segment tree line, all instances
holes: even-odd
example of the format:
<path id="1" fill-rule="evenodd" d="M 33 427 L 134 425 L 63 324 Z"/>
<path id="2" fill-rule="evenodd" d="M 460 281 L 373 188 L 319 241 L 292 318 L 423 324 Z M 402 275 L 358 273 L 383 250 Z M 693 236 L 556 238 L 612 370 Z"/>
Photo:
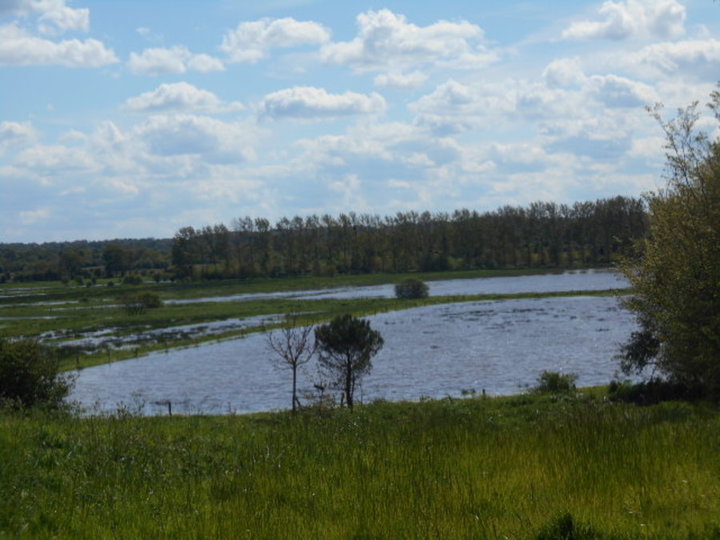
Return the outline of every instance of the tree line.
<path id="1" fill-rule="evenodd" d="M 198 279 L 275 277 L 361 273 L 396 273 L 475 269 L 598 266 L 611 264 L 645 234 L 647 218 L 644 200 L 619 196 L 567 205 L 537 201 L 525 207 L 508 206 L 487 213 L 462 208 L 451 213 L 399 212 L 392 216 L 350 213 L 346 214 L 283 218 L 273 223 L 264 218 L 240 217 L 230 223 L 197 228 L 183 227 L 170 239 L 120 239 L 105 241 L 54 242 L 38 244 L 0 243 L 0 282 L 21 281 L 81 281 L 137 275 L 158 279 Z"/>
<path id="2" fill-rule="evenodd" d="M 200 228 L 182 227 L 172 240 L 171 260 L 174 273 L 178 278 L 228 278 L 275 277 L 356 273 L 394 273 L 505 268 L 565 267 L 607 265 L 631 248 L 633 241 L 644 236 L 646 228 L 645 205 L 641 199 L 618 196 L 570 205 L 540 202 L 524 207 L 505 206 L 497 210 L 482 213 L 464 208 L 451 213 L 400 212 L 392 216 L 350 213 L 346 214 L 283 218 L 272 225 L 267 219 L 246 217 L 234 219 L 230 225 L 220 224 Z"/>
<path id="3" fill-rule="evenodd" d="M 84 240 L 69 242 L 27 243 L 0 243 L 0 282 L 80 280 L 90 280 L 103 277 L 119 277 L 131 273 L 143 273 L 147 275 L 166 271 L 170 265 L 171 239 L 119 239 L 103 241 L 90 241 Z"/>

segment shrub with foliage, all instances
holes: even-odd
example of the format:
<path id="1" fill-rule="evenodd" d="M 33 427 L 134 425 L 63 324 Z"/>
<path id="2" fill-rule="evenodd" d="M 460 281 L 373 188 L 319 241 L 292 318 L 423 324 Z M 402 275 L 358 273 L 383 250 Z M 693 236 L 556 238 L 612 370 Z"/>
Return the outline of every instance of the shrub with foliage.
<path id="1" fill-rule="evenodd" d="M 411 278 L 403 281 L 395 285 L 395 294 L 398 299 L 412 299 L 425 298 L 428 296 L 429 288 L 423 281 Z"/>
<path id="2" fill-rule="evenodd" d="M 0 403 L 14 407 L 25 408 L 40 406 L 52 409 L 59 408 L 69 393 L 72 386 L 72 378 L 60 373 L 57 357 L 48 349 L 40 345 L 37 341 L 31 340 L 12 341 L 0 337 Z"/>
<path id="3" fill-rule="evenodd" d="M 650 229 L 649 235 L 637 244 L 640 257 L 626 261 L 623 268 L 635 291 L 635 295 L 627 301 L 627 306 L 636 312 L 641 329 L 633 334 L 624 348 L 621 366 L 626 373 L 642 373 L 647 367 L 671 382 L 681 384 L 689 388 L 700 388 L 703 395 L 720 400 L 720 139 L 712 140 L 698 128 L 700 117 L 696 103 L 678 112 L 678 117 L 666 122 L 661 118 L 659 107 L 652 111 L 666 135 L 667 187 L 647 196 Z M 716 90 L 711 95 L 709 106 L 720 124 L 720 91 Z"/>
<path id="4" fill-rule="evenodd" d="M 542 372 L 538 378 L 536 387 L 534 388 L 534 392 L 540 394 L 552 394 L 569 393 L 575 391 L 576 389 L 575 383 L 577 379 L 577 375 L 572 373 L 568 374 L 564 374 L 557 372 L 547 370 Z"/>
<path id="5" fill-rule="evenodd" d="M 162 301 L 157 293 L 149 292 L 143 292 L 145 293 L 127 294 L 120 298 L 120 302 L 128 314 L 137 315 L 144 313 L 148 309 L 152 309 L 162 307 Z"/>

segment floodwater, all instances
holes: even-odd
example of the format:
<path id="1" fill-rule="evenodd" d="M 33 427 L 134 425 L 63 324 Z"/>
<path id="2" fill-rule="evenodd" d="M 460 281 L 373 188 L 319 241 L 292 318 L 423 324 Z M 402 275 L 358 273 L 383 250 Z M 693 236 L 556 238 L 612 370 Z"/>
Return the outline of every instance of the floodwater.
<path id="1" fill-rule="evenodd" d="M 596 270 L 577 270 L 560 273 L 510 277 L 501 277 L 428 281 L 430 296 L 448 296 L 490 294 L 509 294 L 529 292 L 553 292 L 621 289 L 629 287 L 628 281 L 621 275 L 610 270 L 600 269 Z M 314 299 L 345 299 L 369 297 L 379 297 L 390 298 L 395 296 L 394 285 L 378 285 L 380 286 L 344 287 L 320 290 L 288 291 L 269 293 L 253 293 L 190 299 L 166 300 L 168 304 L 180 304 L 210 302 L 245 301 L 287 297 Z"/>
<path id="2" fill-rule="evenodd" d="M 368 317 L 372 326 L 383 334 L 385 346 L 373 360 L 373 369 L 357 390 L 356 399 L 365 403 L 376 399 L 412 400 L 458 396 L 471 391 L 499 395 L 518 393 L 533 385 L 543 369 L 578 374 L 577 384 L 583 386 L 609 383 L 618 367 L 614 357 L 635 326 L 633 315 L 621 307 L 615 297 L 577 297 L 454 303 L 410 309 Z M 167 414 L 167 401 L 172 402 L 173 412 L 188 414 L 246 413 L 290 408 L 291 374 L 274 367 L 264 334 L 252 334 L 242 338 L 177 350 L 80 370 L 71 399 L 76 400 L 91 413 L 111 411 L 121 406 L 142 414 Z M 301 393 L 312 391 L 317 380 L 315 368 L 300 373 Z"/>
<path id="3" fill-rule="evenodd" d="M 138 344 L 150 342 L 159 342 L 181 338 L 188 339 L 202 337 L 217 336 L 227 332 L 247 329 L 274 324 L 281 317 L 276 314 L 243 318 L 237 318 L 153 329 L 142 329 L 127 335 L 113 335 L 119 329 L 113 328 L 108 328 L 98 331 L 79 333 L 76 339 L 53 343 L 58 345 L 83 347 L 93 349 L 104 347 L 111 348 L 127 348 Z M 43 336 L 46 340 L 63 337 L 61 333 L 50 332 Z"/>

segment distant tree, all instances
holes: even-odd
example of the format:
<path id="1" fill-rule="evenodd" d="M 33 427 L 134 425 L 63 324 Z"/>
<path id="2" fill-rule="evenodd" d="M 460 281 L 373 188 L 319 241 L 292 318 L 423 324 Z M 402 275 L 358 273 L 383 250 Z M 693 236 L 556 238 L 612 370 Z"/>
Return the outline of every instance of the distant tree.
<path id="1" fill-rule="evenodd" d="M 40 345 L 37 341 L 31 340 L 12 341 L 0 337 L 0 403 L 4 403 L 14 407 L 43 407 L 54 409 L 61 407 L 63 401 L 71 390 L 73 381 L 71 377 L 61 374 L 56 356 L 48 349 Z"/>
<path id="2" fill-rule="evenodd" d="M 342 389 L 346 406 L 352 410 L 354 402 L 354 392 L 358 381 L 372 369 L 371 359 L 382 348 L 384 341 L 380 333 L 371 328 L 369 321 L 357 318 L 349 314 L 344 314 L 336 317 L 328 323 L 315 328 L 315 335 L 321 367 L 325 369 L 338 387 Z"/>
<path id="3" fill-rule="evenodd" d="M 75 278 L 81 271 L 83 264 L 83 253 L 78 250 L 70 249 L 68 250 L 63 250 L 58 256 L 58 270 L 61 277 L 69 279 Z"/>
<path id="4" fill-rule="evenodd" d="M 116 244 L 109 244 L 103 249 L 102 258 L 105 265 L 105 269 L 107 277 L 112 277 L 123 273 L 127 270 L 128 264 L 128 254 L 124 248 Z"/>
<path id="5" fill-rule="evenodd" d="M 638 244 L 640 257 L 626 261 L 622 269 L 633 285 L 636 294 L 626 303 L 637 315 L 641 330 L 634 333 L 623 351 L 622 367 L 627 372 L 640 371 L 649 366 L 672 382 L 702 389 L 709 396 L 720 399 L 720 140 L 711 141 L 706 134 L 696 128 L 700 116 L 695 103 L 677 112 L 679 116 L 668 122 L 662 120 L 659 107 L 650 110 L 662 127 L 666 135 L 667 187 L 646 197 L 649 209 L 649 236 Z M 716 90 L 711 95 L 710 107 L 720 123 L 720 92 Z"/>
<path id="6" fill-rule="evenodd" d="M 174 235 L 171 251 L 171 258 L 173 267 L 176 275 L 181 278 L 188 278 L 193 276 L 193 266 L 199 259 L 198 235 L 193 227 L 183 227 Z"/>
<path id="7" fill-rule="evenodd" d="M 429 291 L 429 287 L 423 282 L 419 280 L 410 278 L 412 279 L 407 279 L 395 285 L 395 294 L 398 299 L 412 299 L 427 298 Z"/>
<path id="8" fill-rule="evenodd" d="M 278 368 L 291 370 L 292 376 L 292 411 L 294 414 L 300 404 L 297 394 L 297 375 L 299 367 L 309 362 L 316 351 L 316 346 L 312 339 L 313 326 L 299 326 L 297 316 L 293 314 L 287 317 L 283 328 L 266 333 L 266 341 L 269 349 L 276 354 L 272 361 Z"/>

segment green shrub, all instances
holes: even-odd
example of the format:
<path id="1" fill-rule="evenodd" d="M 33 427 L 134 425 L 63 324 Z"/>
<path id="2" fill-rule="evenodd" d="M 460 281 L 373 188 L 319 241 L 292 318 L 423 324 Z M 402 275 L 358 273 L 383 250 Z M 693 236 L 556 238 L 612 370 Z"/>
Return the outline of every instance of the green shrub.
<path id="1" fill-rule="evenodd" d="M 136 315 L 144 313 L 148 309 L 152 309 L 162 307 L 162 301 L 157 293 L 149 292 L 143 292 L 145 293 L 130 294 L 126 294 L 119 299 L 125 310 L 129 315 Z"/>
<path id="2" fill-rule="evenodd" d="M 699 384 L 691 385 L 680 382 L 662 380 L 655 378 L 640 383 L 634 384 L 627 382 L 620 383 L 616 381 L 611 382 L 608 388 L 608 397 L 613 401 L 632 403 L 644 406 L 651 405 L 667 401 L 687 401 L 692 402 L 708 397 L 703 387 Z"/>
<path id="3" fill-rule="evenodd" d="M 560 394 L 573 392 L 576 388 L 575 383 L 577 379 L 577 375 L 572 373 L 568 374 L 564 374 L 557 372 L 545 370 L 541 373 L 537 380 L 537 384 L 533 390 L 539 394 Z"/>
<path id="4" fill-rule="evenodd" d="M 16 408 L 43 407 L 54 409 L 60 408 L 65 398 L 69 393 L 73 382 L 71 378 L 59 372 L 59 365 L 56 355 L 51 351 L 33 340 L 10 341 L 0 337 L 0 403 Z"/>
<path id="5" fill-rule="evenodd" d="M 428 296 L 429 288 L 423 281 L 411 278 L 403 281 L 395 285 L 395 294 L 398 299 L 412 299 L 425 298 Z"/>

